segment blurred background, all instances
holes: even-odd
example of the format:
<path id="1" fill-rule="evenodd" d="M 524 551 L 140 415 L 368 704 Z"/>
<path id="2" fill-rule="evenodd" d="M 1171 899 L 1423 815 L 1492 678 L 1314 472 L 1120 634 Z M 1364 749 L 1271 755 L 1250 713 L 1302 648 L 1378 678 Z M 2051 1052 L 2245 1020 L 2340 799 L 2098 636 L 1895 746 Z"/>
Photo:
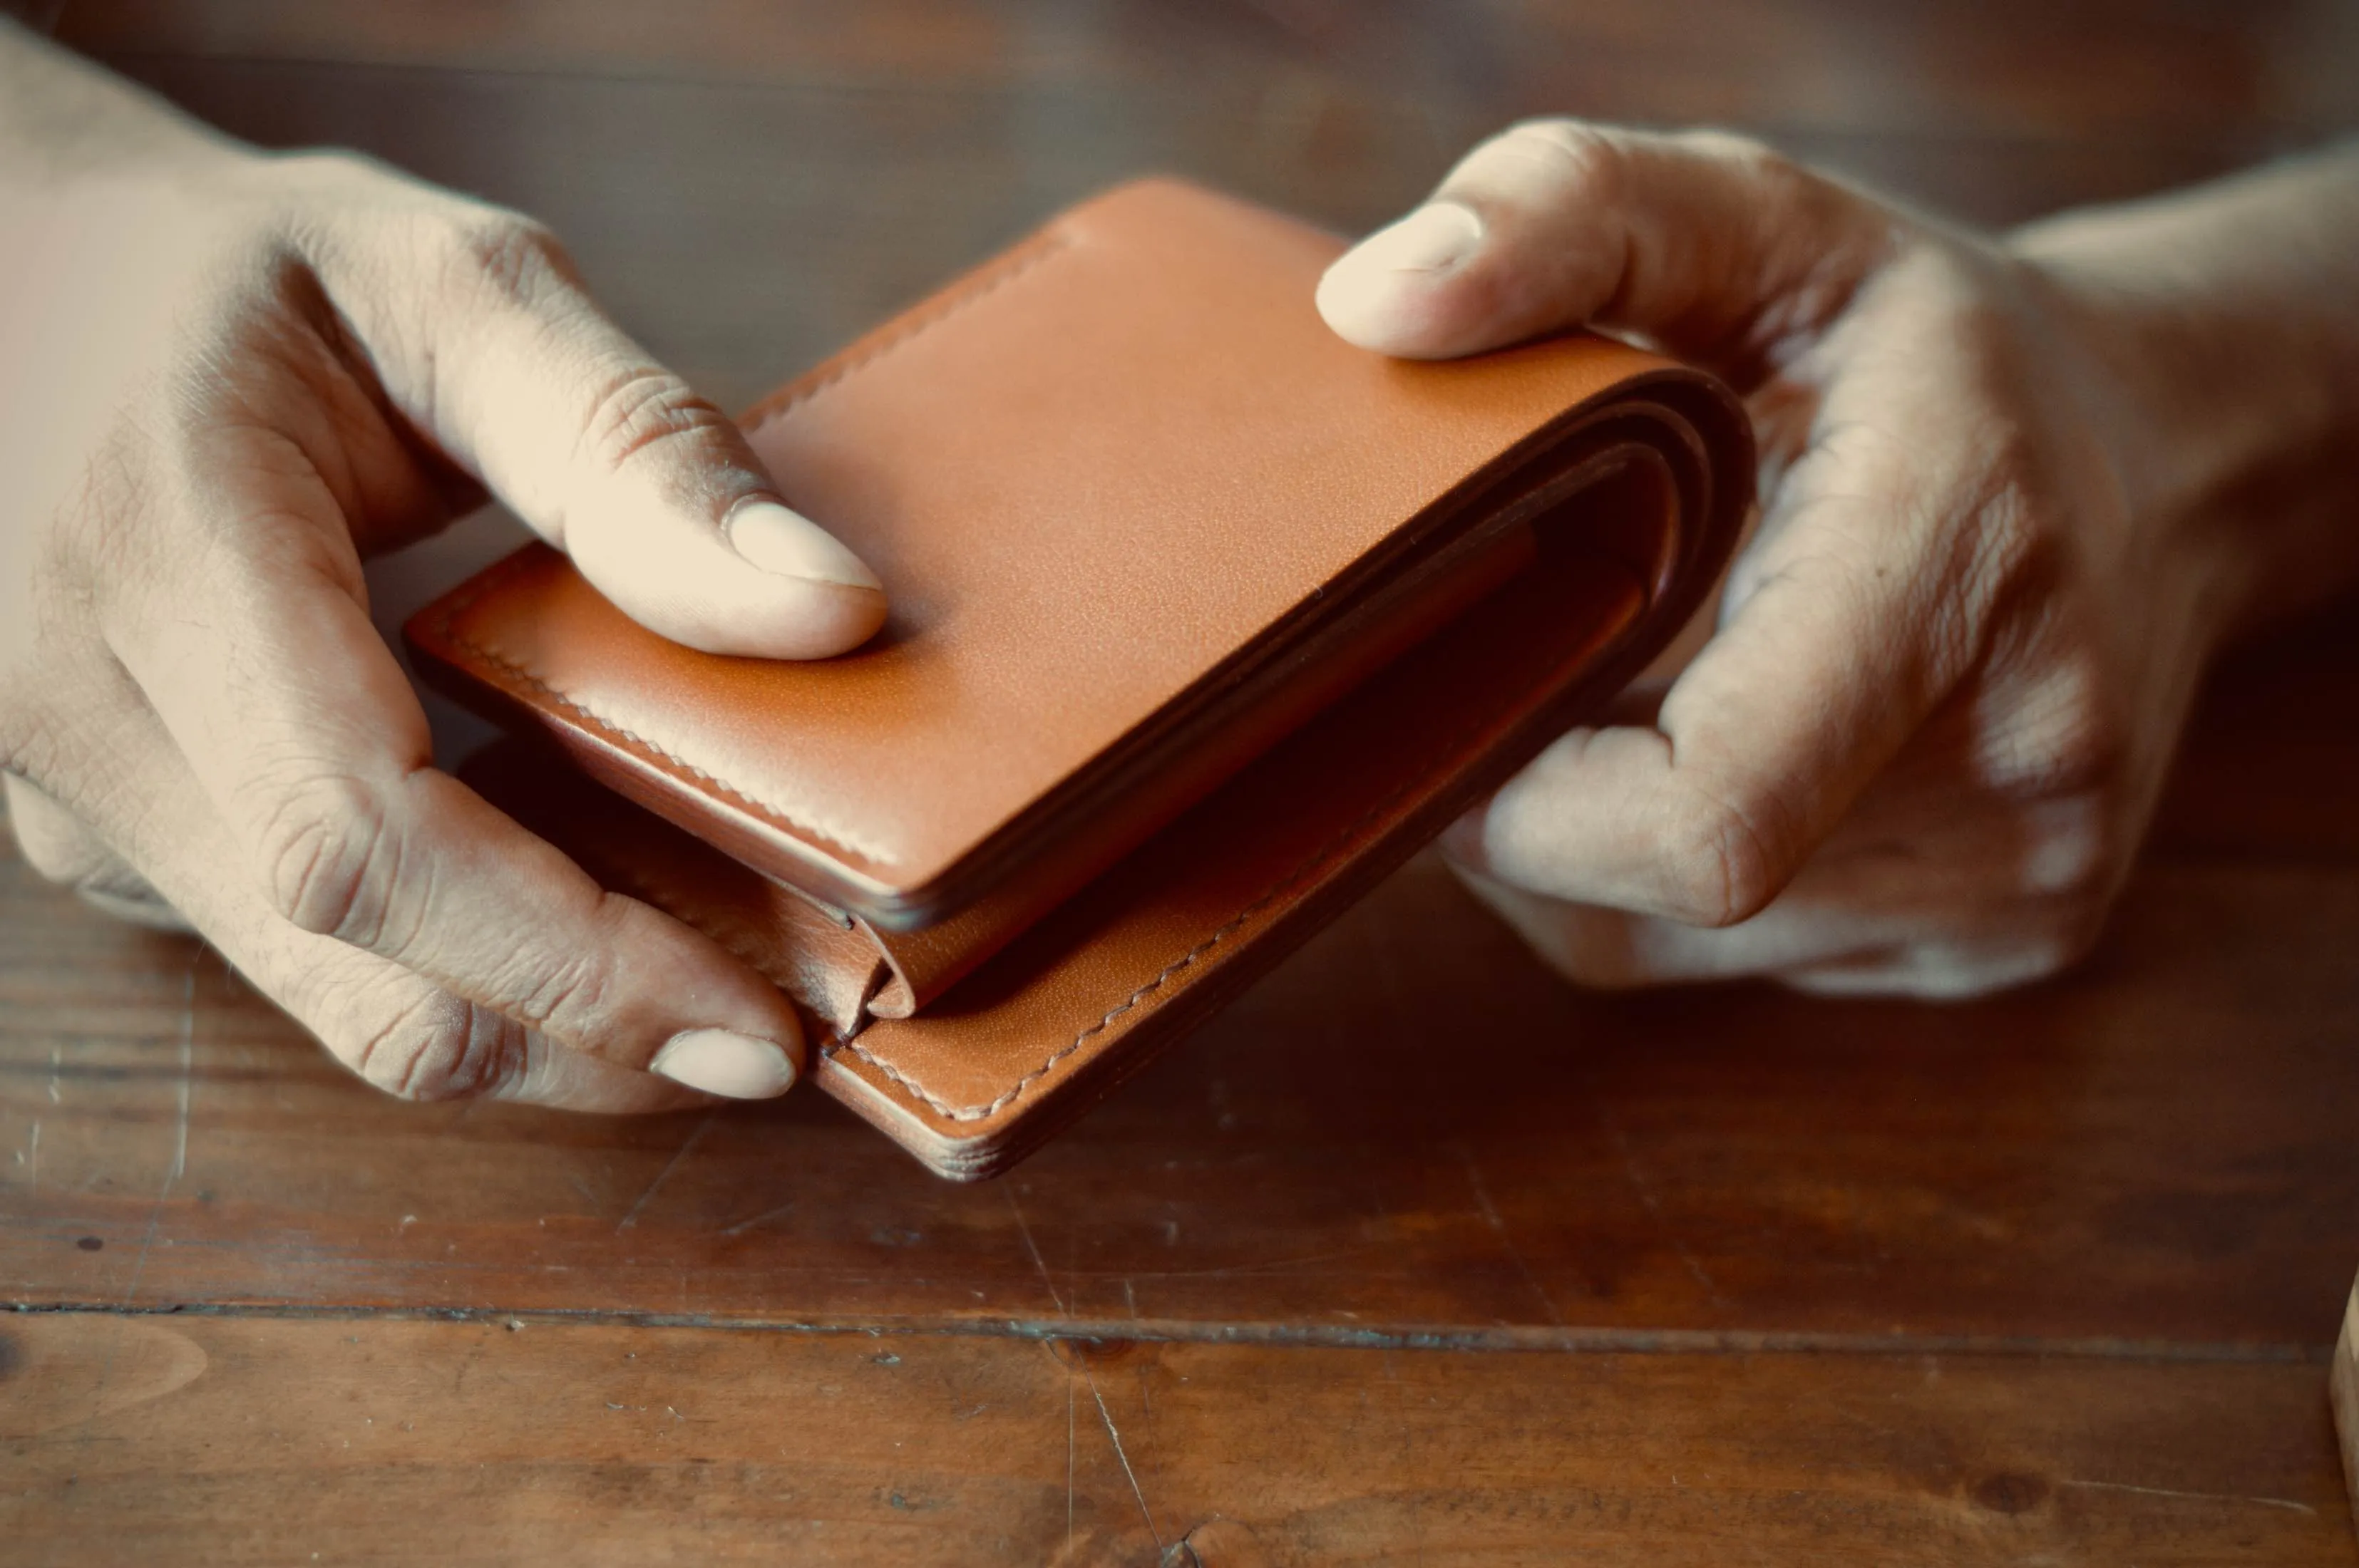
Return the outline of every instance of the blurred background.
<path id="1" fill-rule="evenodd" d="M 736 407 L 1074 198 L 1143 169 L 1178 170 L 1353 232 L 1373 226 L 1417 198 L 1469 144 L 1515 118 L 1542 113 L 1741 128 L 1890 191 L 1981 224 L 2006 224 L 2063 205 L 2137 195 L 2218 172 L 2359 124 L 2359 5 L 2342 0 L 448 0 L 342 5 L 310 0 L 19 0 L 19 13 L 237 134 L 269 145 L 345 144 L 540 215 L 567 238 L 606 302 L 662 356 L 724 406 Z"/>

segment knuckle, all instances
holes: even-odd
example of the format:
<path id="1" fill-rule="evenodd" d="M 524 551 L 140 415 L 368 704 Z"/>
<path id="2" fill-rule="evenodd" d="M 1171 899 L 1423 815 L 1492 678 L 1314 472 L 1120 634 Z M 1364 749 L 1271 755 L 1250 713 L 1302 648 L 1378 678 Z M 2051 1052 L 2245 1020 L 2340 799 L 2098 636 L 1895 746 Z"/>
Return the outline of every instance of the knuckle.
<path id="1" fill-rule="evenodd" d="M 2061 565 L 2049 511 L 2034 490 L 2027 433 L 2016 421 L 1987 421 L 1977 433 L 1987 457 L 1963 491 L 1962 514 L 1968 524 L 1962 547 L 1971 552 L 1967 572 L 1985 585 L 1981 598 L 1993 604 L 2011 593 L 2045 589 L 2053 583 Z"/>
<path id="2" fill-rule="evenodd" d="M 2046 751 L 2052 775 L 2064 789 L 2113 794 L 2126 781 L 2133 752 L 2131 723 L 2115 681 L 2093 657 L 2073 662 L 2067 688 L 2058 696 L 2049 724 Z"/>
<path id="3" fill-rule="evenodd" d="M 388 803 L 378 790 L 351 776 L 330 774 L 289 790 L 260 829 L 258 853 L 273 908 L 297 928 L 370 949 L 382 948 L 402 876 L 402 839 Z"/>
<path id="4" fill-rule="evenodd" d="M 2009 417 L 1985 417 L 1960 427 L 1973 457 L 1924 474 L 1888 546 L 1911 565 L 1900 592 L 1911 616 L 1923 629 L 1921 675 L 1934 695 L 1950 689 L 1988 661 L 2005 656 L 2049 615 L 2069 574 L 2070 561 L 2054 510 L 2042 493 L 2029 433 Z"/>
<path id="5" fill-rule="evenodd" d="M 1671 137 L 1673 144 L 1692 154 L 1730 165 L 1769 179 L 1783 180 L 1799 178 L 1806 173 L 1803 167 L 1768 144 L 1753 136 L 1717 128 L 1699 128 L 1680 132 Z"/>
<path id="6" fill-rule="evenodd" d="M 503 302 L 531 303 L 545 297 L 553 287 L 569 284 L 574 276 L 572 264 L 562 244 L 549 229 L 527 216 L 504 209 L 454 203 L 435 209 L 429 220 L 430 244 L 439 255 L 442 274 L 462 295 L 487 295 Z"/>
<path id="7" fill-rule="evenodd" d="M 1924 341 L 1945 340 L 1954 351 L 1974 351 L 1993 341 L 2002 319 L 2001 308 L 1987 282 L 1986 259 L 1947 243 L 1914 244 L 1892 262 L 1884 277 L 1884 295 L 1896 308 L 1904 307 L 1918 319 L 1917 333 Z"/>
<path id="8" fill-rule="evenodd" d="M 2122 790 L 2129 768 L 2131 747 L 2125 720 L 2114 706 L 2084 690 L 2062 701 L 2044 718 L 2028 756 L 2036 775 L 2049 792 L 2093 795 L 2108 801 Z"/>
<path id="9" fill-rule="evenodd" d="M 322 189 L 349 189 L 391 184 L 408 185 L 410 181 L 384 161 L 356 149 L 339 147 L 299 148 L 274 155 L 271 168 L 278 184 L 307 194 Z"/>
<path id="10" fill-rule="evenodd" d="M 602 950 L 580 950 L 568 955 L 554 968 L 524 989 L 523 999 L 516 1004 L 516 1013 L 531 1025 L 543 1026 L 561 1018 L 571 1022 L 569 1033 L 596 1033 L 587 1022 L 604 1016 L 611 1001 L 615 971 Z"/>
<path id="11" fill-rule="evenodd" d="M 2120 797 L 2127 784 L 2133 753 L 2131 727 L 2107 674 L 2092 656 L 2067 656 L 2041 675 L 2009 707 L 2002 720 L 1993 726 L 1982 766 L 1985 783 L 2013 798 L 2060 800 L 2085 796 L 2103 809 Z"/>
<path id="12" fill-rule="evenodd" d="M 1776 863 L 1752 814 L 1724 798 L 1691 788 L 1665 835 L 1662 849 L 1665 914 L 1685 925 L 1715 928 L 1733 925 L 1758 913 L 1773 899 L 1780 885 Z"/>
<path id="13" fill-rule="evenodd" d="M 1524 121 L 1508 129 L 1491 145 L 1494 157 L 1504 162 L 1536 161 L 1566 198 L 1583 202 L 1610 202 L 1618 189 L 1624 166 L 1621 148 L 1612 135 L 1598 126 L 1570 118 L 1549 117 Z"/>
<path id="14" fill-rule="evenodd" d="M 2059 903 L 2074 911 L 2101 903 L 2111 885 L 2113 859 L 2104 834 L 2091 827 L 2077 824 L 2037 833 L 2029 846 L 2023 866 L 2023 882 L 2027 891 Z"/>
<path id="15" fill-rule="evenodd" d="M 2115 791 L 2084 791 L 2036 803 L 2028 808 L 2017 881 L 2019 891 L 2084 947 L 2104 921 L 2134 858 L 2136 835 Z"/>
<path id="16" fill-rule="evenodd" d="M 1732 176 L 1760 211 L 1795 217 L 1814 217 L 1822 221 L 1812 226 L 1832 230 L 1835 214 L 1855 207 L 1857 196 L 1767 142 L 1741 134 L 1708 128 L 1679 132 L 1668 139 L 1672 146 L 1692 157 L 1718 167 Z"/>
<path id="17" fill-rule="evenodd" d="M 678 375 L 657 367 L 642 365 L 620 371 L 596 391 L 583 424 L 582 453 L 609 470 L 619 470 L 652 449 L 680 440 L 722 436 L 734 428 L 725 414 L 713 404 L 695 394 Z"/>
<path id="18" fill-rule="evenodd" d="M 376 1028 L 363 1031 L 342 1055 L 369 1083 L 399 1098 L 428 1101 L 495 1093 L 519 1073 L 526 1056 L 523 1029 L 500 1014 L 447 993 L 432 992 L 402 1008 Z"/>

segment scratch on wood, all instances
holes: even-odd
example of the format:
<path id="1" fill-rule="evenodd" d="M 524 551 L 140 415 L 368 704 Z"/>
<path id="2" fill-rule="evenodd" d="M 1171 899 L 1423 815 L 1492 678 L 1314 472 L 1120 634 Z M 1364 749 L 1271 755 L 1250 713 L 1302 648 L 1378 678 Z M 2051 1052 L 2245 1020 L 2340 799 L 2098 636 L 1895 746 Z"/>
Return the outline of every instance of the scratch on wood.
<path id="1" fill-rule="evenodd" d="M 1652 1184 L 1643 1172 L 1628 1138 L 1618 1124 L 1607 1119 L 1604 1124 L 1622 1155 L 1625 1177 L 1650 1216 L 1655 1219 L 1680 1261 L 1703 1290 L 1713 1305 L 1727 1305 L 1708 1272 L 1667 1220 Z"/>
<path id="2" fill-rule="evenodd" d="M 2296 1500 L 2266 1497 L 2196 1492 L 2125 1484 L 2067 1478 L 2059 1482 L 2060 1486 L 2073 1488 L 2118 1492 L 2150 1497 L 2196 1501 L 2236 1503 L 2289 1510 L 2315 1517 L 2316 1509 Z"/>
<path id="3" fill-rule="evenodd" d="M 1137 1383 L 1140 1407 L 1147 1422 L 1151 1438 L 1160 1431 L 1153 1407 L 1147 1363 L 1143 1361 L 1135 1366 L 1135 1373 Z"/>
<path id="4" fill-rule="evenodd" d="M 194 996 L 196 967 L 201 956 L 192 957 L 185 971 L 178 1052 L 180 1070 L 173 1158 L 152 1202 L 129 1281 L 116 1311 L 129 1309 L 136 1297 L 160 1220 L 161 1212 L 174 1186 L 184 1173 L 193 1047 Z M 110 1381 L 113 1364 L 124 1335 L 119 1331 L 111 1339 L 99 1369 L 92 1395 L 93 1408 L 97 1408 Z M 52 1064 L 55 1069 L 59 1054 L 53 1048 Z M 87 1430 L 82 1441 L 90 1440 Z"/>
<path id="5" fill-rule="evenodd" d="M 690 1132 L 674 1154 L 619 1220 L 615 1229 L 617 1236 L 634 1227 L 643 1210 L 685 1161 L 721 1114 L 717 1108 L 709 1112 Z"/>
<path id="6" fill-rule="evenodd" d="M 1505 1252 L 1540 1303 L 1551 1324 L 1559 1327 L 1564 1326 L 1564 1320 L 1554 1301 L 1515 1244 L 1489 1193 L 1472 1153 L 1462 1141 L 1452 1141 L 1451 1146 L 1463 1164 L 1469 1184 L 1480 1211 Z"/>
<path id="7" fill-rule="evenodd" d="M 52 1045 L 49 1054 L 50 1074 L 47 1087 L 49 1101 L 53 1105 L 61 1103 L 60 1081 L 61 1068 L 61 1045 Z"/>
<path id="8" fill-rule="evenodd" d="M 193 1058 L 194 987 L 197 959 L 192 958 L 184 974 L 183 1000 L 178 1043 L 179 1068 L 173 1156 L 150 1208 L 135 1263 L 121 1305 L 126 1308 L 135 1301 L 160 1220 L 161 1212 L 170 1192 L 185 1172 L 190 1082 Z M 105 1368 L 102 1369 L 100 1387 L 103 1388 Z"/>
<path id="9" fill-rule="evenodd" d="M 1082 1362 L 1082 1368 L 1084 1379 L 1097 1405 L 1117 1458 L 1130 1485 L 1150 1534 L 1159 1552 L 1164 1545 L 1139 1483 L 1105 1401 L 1086 1362 Z"/>
<path id="10" fill-rule="evenodd" d="M 38 1119 L 31 1123 L 27 1150 L 20 1159 L 28 1165 L 27 1193 L 38 1191 L 38 1155 L 41 1124 Z"/>
<path id="11" fill-rule="evenodd" d="M 1073 1381 L 1069 1368 L 1064 1372 L 1068 1394 L 1068 1532 L 1066 1554 L 1070 1559 L 1073 1543 L 1076 1481 L 1076 1417 Z"/>
<path id="12" fill-rule="evenodd" d="M 719 1234 L 725 1238 L 734 1238 L 770 1220 L 790 1214 L 796 1206 L 790 1203 L 760 1213 L 723 1228 Z"/>
<path id="13" fill-rule="evenodd" d="M 1037 1268 L 1052 1302 L 1060 1316 L 1071 1315 L 1056 1286 L 1045 1260 L 1033 1237 L 1018 1205 L 1012 1187 L 1002 1186 L 1020 1236 Z"/>

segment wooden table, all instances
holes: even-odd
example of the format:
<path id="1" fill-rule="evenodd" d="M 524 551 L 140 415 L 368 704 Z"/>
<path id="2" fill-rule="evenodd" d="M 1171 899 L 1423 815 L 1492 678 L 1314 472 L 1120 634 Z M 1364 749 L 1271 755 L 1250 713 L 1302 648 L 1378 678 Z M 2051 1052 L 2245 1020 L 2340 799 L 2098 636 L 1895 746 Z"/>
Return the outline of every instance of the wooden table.
<path id="1" fill-rule="evenodd" d="M 2066 982 L 1968 1007 L 1814 1002 L 1753 987 L 1607 999 L 1560 987 L 1429 864 L 1415 867 L 1050 1149 L 996 1184 L 943 1185 L 821 1098 L 630 1123 L 383 1100 L 340 1073 L 200 946 L 116 927 L 0 859 L 0 1561 L 24 1563 L 2352 1563 L 2357 1557 L 2327 1408 L 2327 1362 L 2359 1246 L 2359 616 L 2349 608 L 2245 656 L 2215 683 L 2148 856 L 2095 960 Z M 2037 0 L 1428 4 L 1425 0 L 560 4 L 344 7 L 286 0 L 71 4 L 60 31 L 235 130 L 271 142 L 344 141 L 544 214 L 631 325 L 719 398 L 740 402 L 1073 196 L 1140 168 L 1173 168 L 1350 226 L 1406 203 L 1480 130 L 1536 110 L 1736 124 L 1970 218 L 1995 222 L 2217 171 L 2359 118 L 2359 29 L 2332 4 L 2069 7 Z M 1520 1041 L 1521 1091 L 1476 1098 L 1435 1067 L 1475 1037 Z"/>

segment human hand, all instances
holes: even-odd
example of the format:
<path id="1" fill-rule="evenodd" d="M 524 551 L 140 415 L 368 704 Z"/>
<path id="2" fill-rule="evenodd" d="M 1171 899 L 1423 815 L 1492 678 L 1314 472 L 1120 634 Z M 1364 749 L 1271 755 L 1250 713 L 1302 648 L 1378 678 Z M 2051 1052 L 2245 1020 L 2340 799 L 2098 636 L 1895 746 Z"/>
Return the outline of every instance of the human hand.
<path id="1" fill-rule="evenodd" d="M 188 130 L 161 156 L 69 171 L 0 164 L 0 227 L 10 235 L 0 334 L 0 757 L 13 826 L 32 865 L 124 914 L 190 924 L 353 1069 L 384 1088 L 423 1098 L 472 1093 L 583 1109 L 636 1110 L 783 1092 L 804 1059 L 795 1016 L 776 989 L 710 940 L 646 905 L 603 891 L 578 868 L 432 765 L 425 715 L 366 612 L 361 559 L 426 535 L 490 492 L 509 505 L 626 612 L 663 635 L 712 652 L 802 659 L 850 649 L 881 623 L 880 584 L 845 547 L 785 506 L 735 426 L 627 339 L 593 305 L 555 240 L 525 220 L 344 155 L 264 157 Z"/>
<path id="2" fill-rule="evenodd" d="M 1667 688 L 1639 693 L 1617 722 L 1567 734 L 1444 839 L 1473 886 L 1561 970 L 1587 984 L 1625 985 L 1764 974 L 1811 990 L 1962 996 L 2051 974 L 2091 944 L 2143 834 L 2203 663 L 2227 620 L 2215 543 L 2153 478 L 2170 470 L 2127 391 L 2100 297 L 2015 249 L 1902 211 L 1731 136 L 1647 135 L 1559 120 L 1518 126 L 1465 157 L 1425 206 L 1355 247 L 1322 280 L 1318 303 L 1337 332 L 1364 347 L 1412 358 L 1458 356 L 1583 322 L 1639 337 L 1722 373 L 1746 399 L 1761 439 L 1761 518 L 1729 573 L 1711 637 Z"/>

